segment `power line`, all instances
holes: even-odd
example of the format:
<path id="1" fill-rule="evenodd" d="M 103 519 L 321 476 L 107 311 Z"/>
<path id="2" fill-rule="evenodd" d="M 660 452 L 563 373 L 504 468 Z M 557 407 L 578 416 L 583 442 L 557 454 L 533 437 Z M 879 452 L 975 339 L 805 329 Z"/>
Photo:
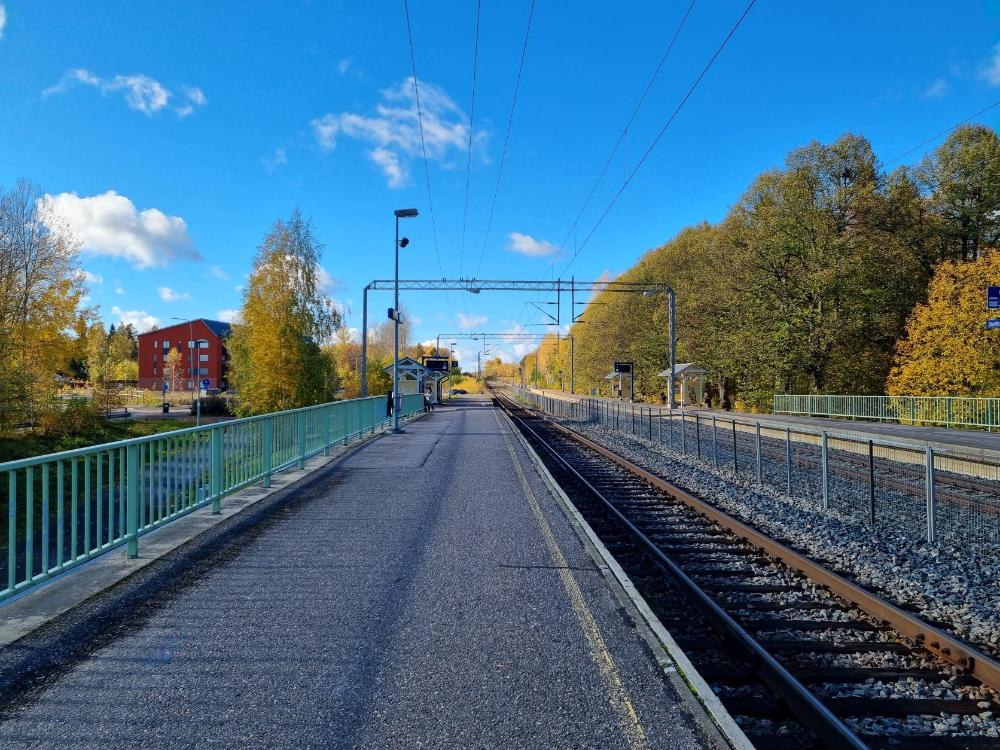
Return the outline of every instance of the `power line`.
<path id="1" fill-rule="evenodd" d="M 687 92 L 625 180 L 584 240 L 579 246 L 564 268 L 563 273 L 569 268 L 588 243 L 606 217 L 671 125 L 743 22 L 755 4 L 756 0 L 750 0 L 744 11 L 715 52 L 704 67 Z"/>
<path id="2" fill-rule="evenodd" d="M 912 153 L 920 149 L 934 141 L 948 134 L 983 114 L 1000 105 L 1000 100 L 998 100 L 949 128 L 938 133 L 890 160 L 881 163 L 882 168 L 902 159 Z"/>
<path id="3" fill-rule="evenodd" d="M 433 204 L 429 171 L 422 118 L 422 111 L 420 101 L 418 80 L 415 62 L 415 57 L 408 4 L 408 0 L 403 0 L 409 46 L 410 50 L 413 83 L 422 151 L 428 202 L 431 218 L 433 236 L 437 261 L 441 275 L 445 275 L 442 267 L 439 249 L 435 215 Z"/>
<path id="4" fill-rule="evenodd" d="M 484 258 L 491 228 L 496 204 L 501 183 L 505 160 L 508 148 L 509 140 L 526 54 L 535 4 L 535 0 L 532 0 L 530 7 L 515 85 L 510 113 L 505 136 L 495 189 L 492 201 L 483 245 L 476 272 L 477 276 Z"/>
<path id="5" fill-rule="evenodd" d="M 463 275 L 462 271 L 467 224 L 472 154 L 473 129 L 476 92 L 478 56 L 481 10 L 481 0 L 477 0 L 473 67 L 468 142 L 467 166 L 462 229 L 460 249 L 460 261 L 459 276 Z"/>
<path id="6" fill-rule="evenodd" d="M 678 38 L 694 7 L 696 0 L 692 0 L 658 62 L 616 143 L 610 153 L 601 171 L 593 185 L 566 236 L 560 244 L 559 249 L 549 265 L 553 266 L 560 256 L 566 243 L 577 227 L 579 222 L 611 164 L 619 148 L 627 136 L 628 132 Z"/>

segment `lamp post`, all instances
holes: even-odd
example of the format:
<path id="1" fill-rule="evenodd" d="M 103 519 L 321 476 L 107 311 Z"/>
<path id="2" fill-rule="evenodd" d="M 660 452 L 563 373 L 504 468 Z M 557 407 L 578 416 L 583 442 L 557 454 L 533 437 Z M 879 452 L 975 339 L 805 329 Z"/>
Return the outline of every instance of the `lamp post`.
<path id="1" fill-rule="evenodd" d="M 410 208 L 394 210 L 395 220 L 395 241 L 394 245 L 395 263 L 394 288 L 394 305 L 393 309 L 394 329 L 393 389 L 393 423 L 392 432 L 399 433 L 399 412 L 401 400 L 399 392 L 399 249 L 406 246 L 409 242 L 407 238 L 399 239 L 399 219 L 419 216 L 417 209 Z"/>
<path id="2" fill-rule="evenodd" d="M 453 360 L 456 342 L 452 341 L 454 342 L 450 342 L 449 352 L 448 356 L 449 360 L 448 372 L 449 372 L 448 378 L 449 398 L 450 396 L 452 374 L 451 372 L 452 368 L 451 364 Z"/>

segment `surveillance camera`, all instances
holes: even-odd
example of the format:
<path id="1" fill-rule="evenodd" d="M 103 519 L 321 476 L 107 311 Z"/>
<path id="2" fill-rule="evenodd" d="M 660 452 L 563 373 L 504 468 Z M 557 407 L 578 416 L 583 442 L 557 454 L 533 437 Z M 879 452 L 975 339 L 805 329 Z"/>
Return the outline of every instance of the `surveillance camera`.
<path id="1" fill-rule="evenodd" d="M 400 239 L 399 244 L 401 248 L 403 248 L 407 247 L 409 243 L 409 239 L 405 237 L 404 237 Z"/>

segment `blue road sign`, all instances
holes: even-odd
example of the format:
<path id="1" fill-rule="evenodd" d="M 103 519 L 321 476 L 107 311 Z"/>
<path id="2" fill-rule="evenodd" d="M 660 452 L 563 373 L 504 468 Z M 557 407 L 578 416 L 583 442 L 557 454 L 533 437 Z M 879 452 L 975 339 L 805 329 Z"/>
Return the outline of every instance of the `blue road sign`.
<path id="1" fill-rule="evenodd" d="M 208 389 L 210 385 L 210 379 L 206 378 L 202 380 L 202 387 L 206 389 Z"/>
<path id="2" fill-rule="evenodd" d="M 991 319 L 988 319 L 986 323 L 986 330 L 996 330 L 1000 329 L 1000 318 L 995 318 Z"/>
<path id="3" fill-rule="evenodd" d="M 165 380 L 162 385 L 162 390 L 165 394 L 168 390 L 168 384 Z"/>
<path id="4" fill-rule="evenodd" d="M 987 299 L 988 303 L 988 309 L 1000 309 L 1000 286 L 990 286 L 988 289 Z"/>

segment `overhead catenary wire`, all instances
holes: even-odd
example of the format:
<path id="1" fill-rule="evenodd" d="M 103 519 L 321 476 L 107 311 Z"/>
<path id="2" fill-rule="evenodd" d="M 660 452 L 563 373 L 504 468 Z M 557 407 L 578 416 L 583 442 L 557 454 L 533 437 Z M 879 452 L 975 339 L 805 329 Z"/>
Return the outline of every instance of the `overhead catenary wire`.
<path id="1" fill-rule="evenodd" d="M 582 206 L 549 265 L 553 266 L 561 255 L 566 244 L 578 226 L 579 222 L 608 170 L 618 150 L 626 140 L 628 133 L 665 63 L 688 19 L 694 7 L 697 0 L 691 1 L 660 58 L 620 135 L 584 201 Z"/>
<path id="2" fill-rule="evenodd" d="M 437 262 L 442 278 L 445 276 L 441 262 L 432 193 L 423 124 L 418 78 L 415 60 L 415 55 L 408 4 L 408 0 L 403 0 L 404 10 L 410 53 L 415 102 L 417 108 L 418 124 L 422 153 L 428 203 L 431 220 L 433 237 Z"/>
<path id="3" fill-rule="evenodd" d="M 685 94 L 618 190 L 561 272 L 564 274 L 587 245 L 618 200 L 641 168 L 709 71 L 742 24 L 755 4 L 757 0 L 750 0 L 743 12 Z"/>
<path id="4" fill-rule="evenodd" d="M 512 100 L 497 177 L 495 188 L 488 217 L 487 226 L 482 248 L 475 276 L 479 274 L 485 255 L 501 184 L 518 95 L 522 77 L 535 6 L 535 0 L 531 0 L 530 6 Z"/>
<path id="5" fill-rule="evenodd" d="M 914 152 L 942 137 L 949 134 L 953 131 L 1000 105 L 1000 98 L 986 107 L 973 114 L 956 124 L 934 135 L 902 153 L 891 159 L 881 163 L 881 167 L 884 168 L 889 165 L 902 159 Z"/>
<path id="6" fill-rule="evenodd" d="M 462 229 L 459 260 L 459 275 L 461 278 L 463 267 L 465 242 L 466 238 L 471 173 L 472 151 L 478 63 L 478 56 L 481 14 L 481 0 L 477 0 L 472 75 L 472 86 L 470 104 L 469 129 L 467 147 L 467 165 L 465 187 Z"/>

